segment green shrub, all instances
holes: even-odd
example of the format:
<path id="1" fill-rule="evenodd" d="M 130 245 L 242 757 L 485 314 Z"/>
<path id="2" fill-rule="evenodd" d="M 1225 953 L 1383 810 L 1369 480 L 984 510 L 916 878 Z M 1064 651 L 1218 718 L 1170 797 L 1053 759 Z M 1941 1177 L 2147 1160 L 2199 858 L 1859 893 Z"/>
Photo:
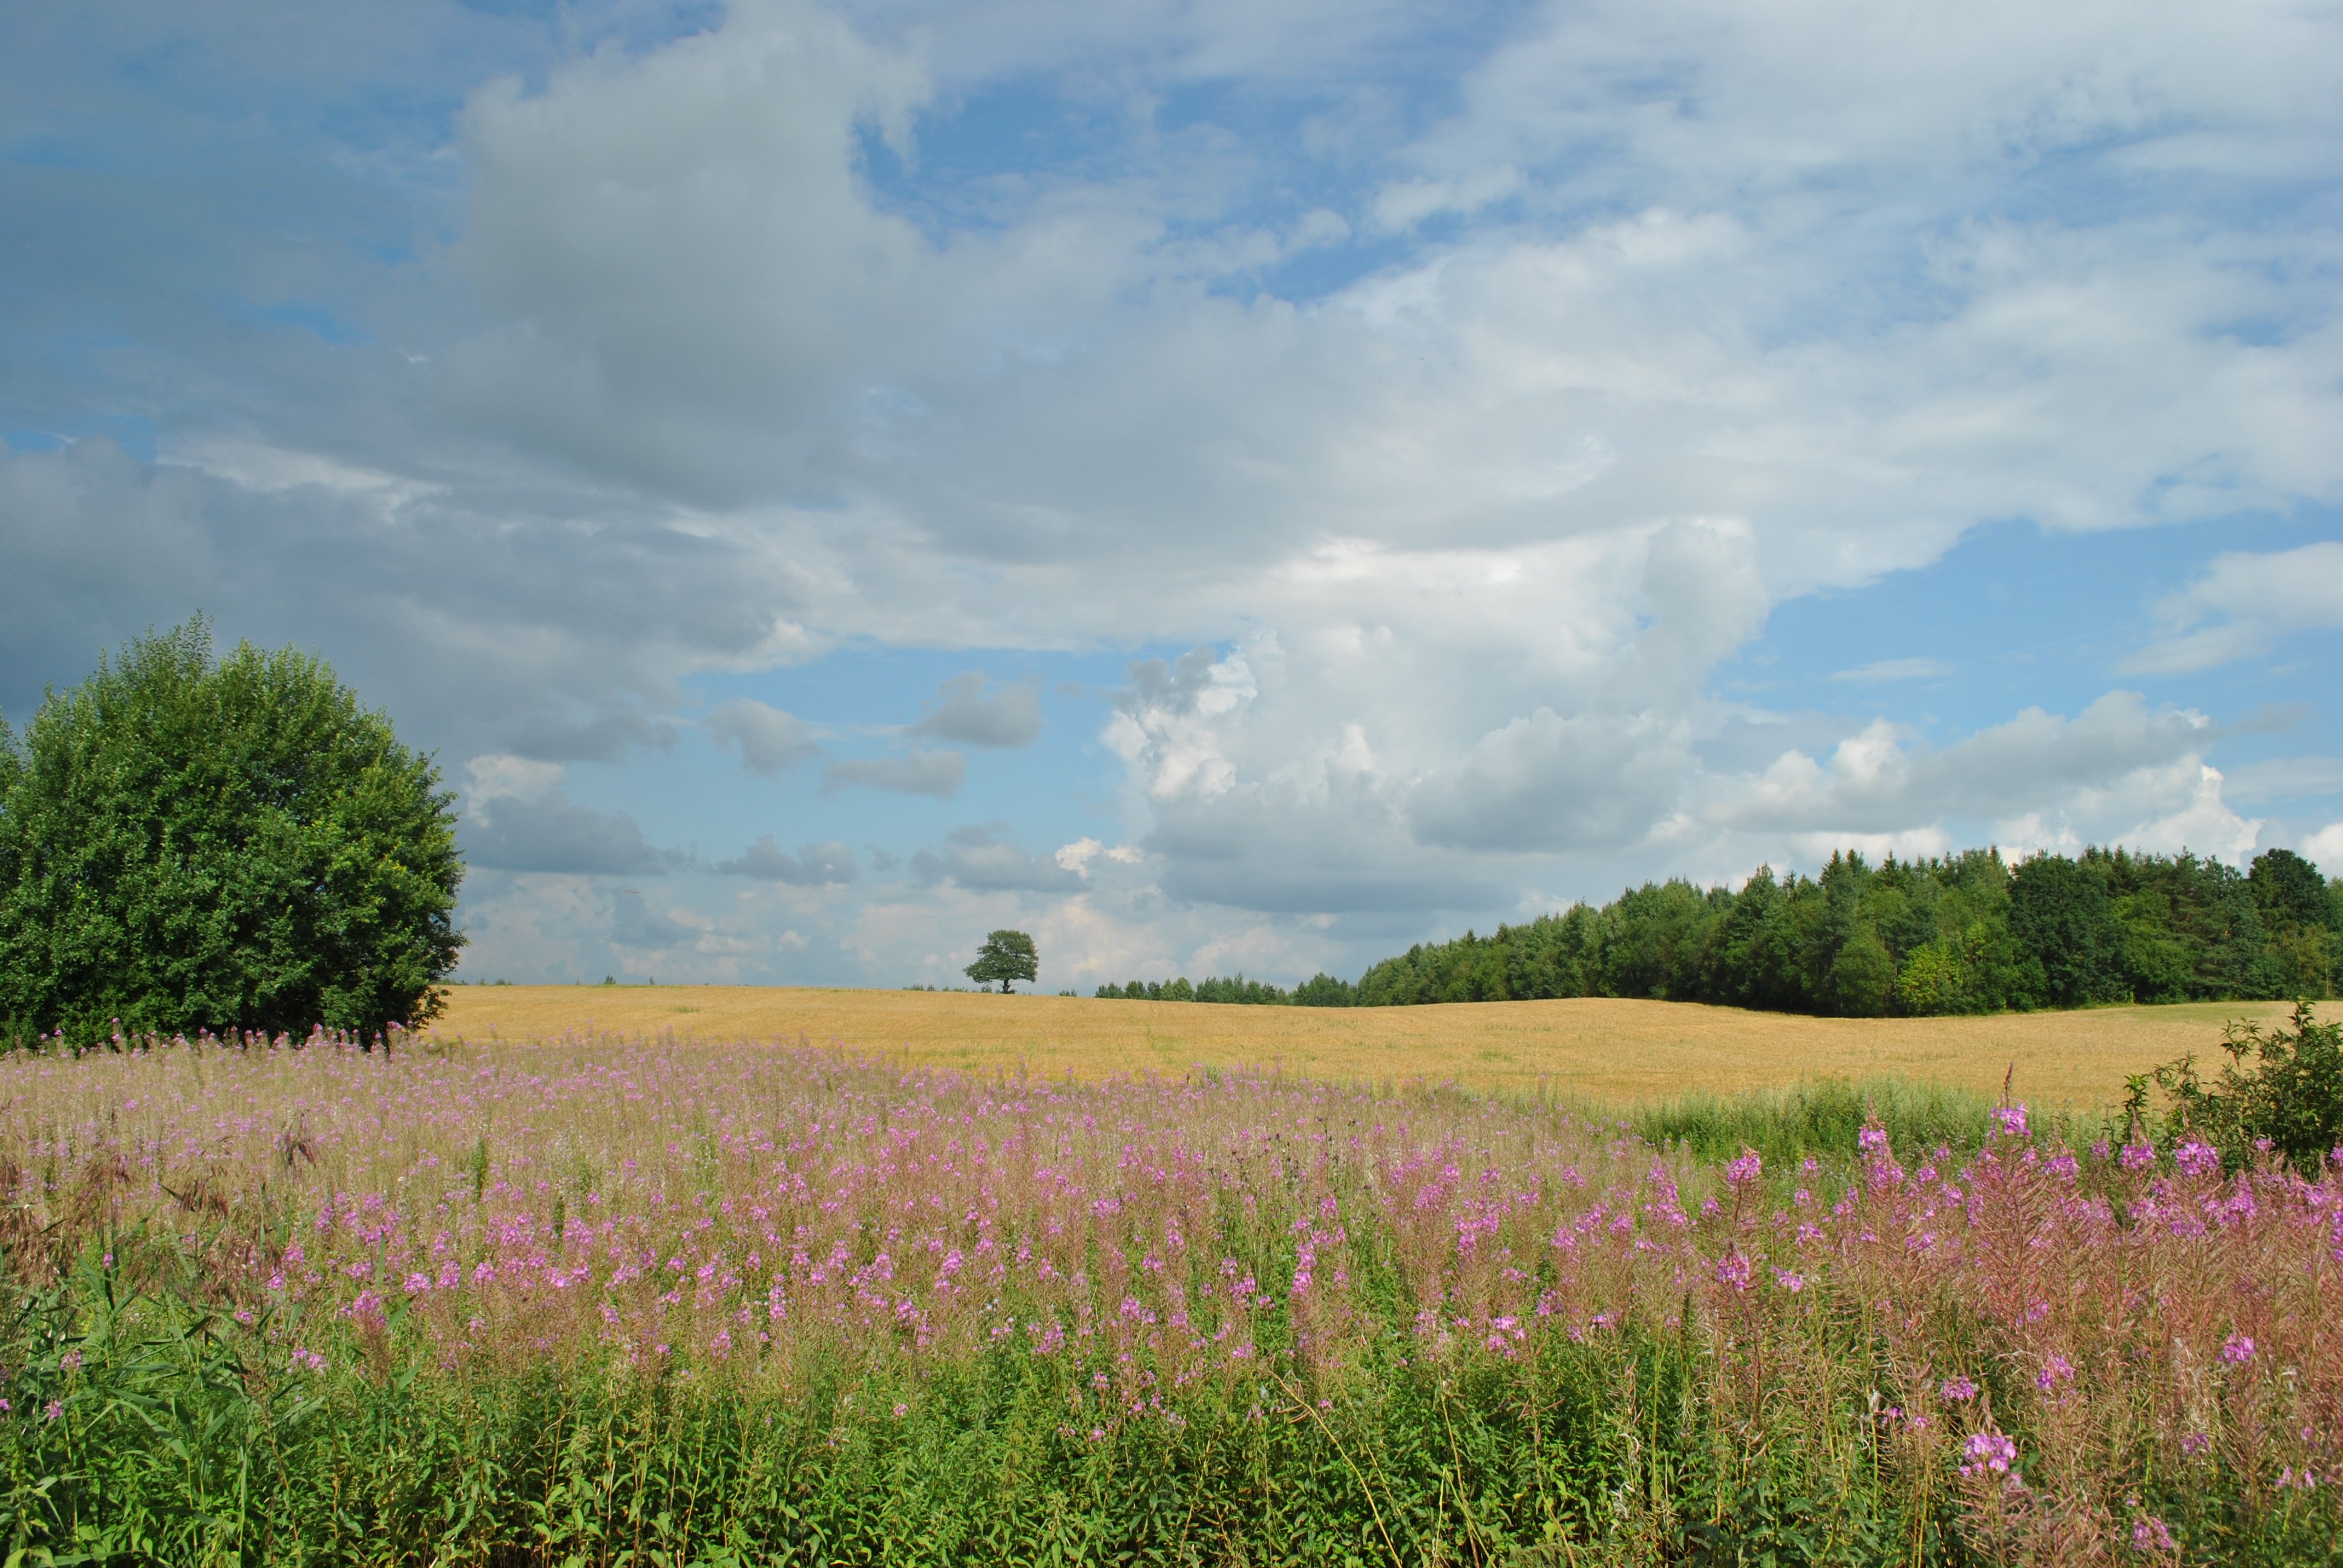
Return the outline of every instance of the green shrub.
<path id="1" fill-rule="evenodd" d="M 462 939 L 451 921 L 459 878 L 451 801 L 430 759 L 401 746 L 384 715 L 363 709 L 324 663 L 291 649 L 266 653 L 245 644 L 217 662 L 201 618 L 166 635 L 138 639 L 75 690 L 50 694 L 20 738 L 0 723 L 0 1025 L 19 1042 L 55 1031 L 79 1044 L 121 1033 L 251 1030 L 303 1035 L 320 1026 L 367 1035 L 430 1018 Z"/>
<path id="2" fill-rule="evenodd" d="M 2155 1081 L 2172 1098 L 2166 1122 L 2172 1139 L 2193 1134 L 2219 1150 L 2228 1169 L 2242 1168 L 2264 1141 L 2306 1177 L 2315 1177 L 2343 1139 L 2343 1022 L 2318 1023 L 2308 1000 L 2295 1006 L 2291 1029 L 2233 1021 L 2226 1030 L 2222 1047 L 2231 1057 L 2216 1084 L 2207 1085 L 2196 1071 L 2194 1053 L 2156 1070 Z"/>

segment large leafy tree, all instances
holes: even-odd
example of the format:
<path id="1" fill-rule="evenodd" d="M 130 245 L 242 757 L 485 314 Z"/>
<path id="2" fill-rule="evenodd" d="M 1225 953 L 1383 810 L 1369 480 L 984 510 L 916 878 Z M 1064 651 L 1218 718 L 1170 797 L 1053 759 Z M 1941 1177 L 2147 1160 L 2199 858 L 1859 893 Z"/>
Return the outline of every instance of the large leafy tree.
<path id="1" fill-rule="evenodd" d="M 363 708 L 324 662 L 294 650 L 263 651 L 244 644 L 216 661 L 201 618 L 165 635 L 137 639 L 75 690 L 50 693 L 20 738 L 0 721 L 0 1028 L 18 1037 L 60 1030 L 78 1041 L 125 1032 L 246 1030 L 305 1034 L 318 1026 L 371 1035 L 432 1018 L 463 938 L 452 922 L 459 879 L 452 800 L 431 759 L 400 744 L 384 715 Z"/>
<path id="2" fill-rule="evenodd" d="M 1013 930 L 997 930 L 990 933 L 980 949 L 976 960 L 963 971 L 981 987 L 998 981 L 1005 994 L 1013 980 L 1033 981 L 1038 977 L 1038 953 L 1032 936 Z"/>

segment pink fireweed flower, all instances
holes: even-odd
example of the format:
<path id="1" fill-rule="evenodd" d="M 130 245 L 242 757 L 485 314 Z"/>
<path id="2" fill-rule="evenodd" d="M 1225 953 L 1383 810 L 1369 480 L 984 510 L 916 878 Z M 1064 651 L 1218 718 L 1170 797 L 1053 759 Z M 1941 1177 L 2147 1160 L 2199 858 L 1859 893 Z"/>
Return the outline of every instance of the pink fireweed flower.
<path id="1" fill-rule="evenodd" d="M 2211 1146 L 2200 1141 L 2192 1139 L 2182 1143 L 2175 1151 L 2175 1163 L 2184 1174 L 2200 1177 L 2217 1173 L 2220 1167 L 2220 1156 Z"/>
<path id="2" fill-rule="evenodd" d="M 1967 1376 L 1957 1375 L 1944 1381 L 1940 1388 L 1940 1395 L 1947 1402 L 1965 1402 L 1976 1397 L 1978 1392 L 1977 1387 Z"/>
<path id="3" fill-rule="evenodd" d="M 1802 1292 L 1806 1282 L 1804 1275 L 1796 1271 L 1775 1269 L 1773 1273 L 1778 1287 L 1793 1294 Z"/>
<path id="4" fill-rule="evenodd" d="M 1971 1462 L 1959 1468 L 1962 1475 L 1987 1473 L 2005 1474 L 2010 1471 L 2017 1454 L 2014 1441 L 1998 1432 L 1987 1431 L 1973 1434 L 1966 1442 L 1965 1452 Z"/>
<path id="5" fill-rule="evenodd" d="M 44 1420 L 54 1421 L 60 1418 L 62 1414 L 62 1403 L 60 1400 L 51 1399 L 44 1408 Z"/>
<path id="6" fill-rule="evenodd" d="M 61 1371 L 69 1372 L 76 1370 L 81 1366 L 83 1359 L 79 1350 L 66 1351 L 61 1357 L 59 1364 Z"/>
<path id="7" fill-rule="evenodd" d="M 2075 1370 L 2071 1362 L 2062 1354 L 2053 1352 L 2046 1357 L 2036 1378 L 2036 1387 L 2046 1392 L 2075 1378 Z"/>
<path id="8" fill-rule="evenodd" d="M 1718 1282 L 1737 1292 L 1748 1291 L 1752 1286 L 1753 1270 L 1749 1260 L 1736 1250 L 1728 1253 L 1715 1264 L 1715 1275 Z"/>
<path id="9" fill-rule="evenodd" d="M 1743 1152 L 1725 1165 L 1724 1173 L 1728 1183 L 1737 1189 L 1755 1183 L 1761 1177 L 1763 1167 L 1762 1159 L 1758 1152 L 1745 1146 Z"/>
<path id="10" fill-rule="evenodd" d="M 2201 1457 L 2210 1452 L 2212 1446 L 2211 1437 L 2207 1433 L 2197 1432 L 2184 1435 L 2180 1441 L 2180 1447 L 2183 1454 L 2191 1457 Z"/>
<path id="11" fill-rule="evenodd" d="M 1995 1131 L 2002 1136 L 2013 1139 L 2025 1139 L 2030 1134 L 2026 1106 L 2020 1105 L 1996 1107 L 1991 1113 Z"/>
<path id="12" fill-rule="evenodd" d="M 1883 1155 L 1889 1147 L 1888 1135 L 1884 1128 L 1875 1121 L 1865 1125 L 1858 1133 L 1858 1151 L 1865 1155 Z M 1804 1167 L 1810 1171 L 1816 1168 L 1815 1161 L 1809 1159 Z"/>
<path id="13" fill-rule="evenodd" d="M 2123 1170 L 2137 1171 L 2152 1167 L 2156 1161 L 2156 1152 L 2153 1143 L 2143 1141 L 2126 1143 L 2120 1151 L 2119 1162 Z"/>
<path id="14" fill-rule="evenodd" d="M 2223 1362 L 2232 1366 L 2243 1366 L 2252 1360 L 2256 1352 L 2255 1341 L 2250 1337 L 2239 1332 L 2233 1332 L 2224 1342 L 2220 1353 Z"/>

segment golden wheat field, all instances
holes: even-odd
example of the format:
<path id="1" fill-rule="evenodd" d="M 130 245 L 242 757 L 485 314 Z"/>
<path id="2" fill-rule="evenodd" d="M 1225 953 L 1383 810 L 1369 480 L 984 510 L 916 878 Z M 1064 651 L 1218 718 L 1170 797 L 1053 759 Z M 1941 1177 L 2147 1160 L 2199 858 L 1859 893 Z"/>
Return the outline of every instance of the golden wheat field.
<path id="1" fill-rule="evenodd" d="M 1895 1075 L 1996 1091 L 2010 1071 L 2016 1093 L 2038 1104 L 2097 1107 L 2118 1097 L 2125 1078 L 2190 1050 L 2214 1057 L 2225 1019 L 2278 1017 L 2279 1003 L 2202 1004 L 1972 1018 L 1866 1020 L 1822 1019 L 1661 1001 L 1591 999 L 1357 1010 L 1294 1009 L 951 992 L 749 987 L 456 986 L 434 1033 L 479 1042 L 585 1030 L 729 1040 L 799 1040 L 978 1072 L 1182 1074 L 1192 1067 L 1266 1067 L 1340 1081 L 1452 1080 L 1475 1088 L 1632 1103 L 1701 1090 L 1727 1093 L 1827 1079 Z"/>

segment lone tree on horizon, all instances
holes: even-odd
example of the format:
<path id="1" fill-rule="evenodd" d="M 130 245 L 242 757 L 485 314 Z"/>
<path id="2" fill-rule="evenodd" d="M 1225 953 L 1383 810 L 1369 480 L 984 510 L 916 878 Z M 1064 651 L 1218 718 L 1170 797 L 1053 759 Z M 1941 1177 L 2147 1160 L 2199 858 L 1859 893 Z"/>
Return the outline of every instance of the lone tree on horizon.
<path id="1" fill-rule="evenodd" d="M 164 635 L 136 638 L 75 689 L 51 693 L 21 733 L 0 721 L 0 1046 L 61 1030 L 72 1044 L 96 1044 L 111 1035 L 243 1030 L 303 1036 L 320 1026 L 368 1037 L 428 1021 L 442 1004 L 438 986 L 465 940 L 452 920 L 460 875 L 452 800 L 431 758 L 400 744 L 385 715 L 365 708 L 323 661 L 292 648 L 266 652 L 245 644 L 216 660 L 207 623 L 200 617 Z"/>
<path id="2" fill-rule="evenodd" d="M 1032 936 L 1014 930 L 996 930 L 987 936 L 975 961 L 963 971 L 981 987 L 998 980 L 1004 994 L 1009 993 L 1012 980 L 1032 981 L 1038 977 L 1038 952 Z"/>

